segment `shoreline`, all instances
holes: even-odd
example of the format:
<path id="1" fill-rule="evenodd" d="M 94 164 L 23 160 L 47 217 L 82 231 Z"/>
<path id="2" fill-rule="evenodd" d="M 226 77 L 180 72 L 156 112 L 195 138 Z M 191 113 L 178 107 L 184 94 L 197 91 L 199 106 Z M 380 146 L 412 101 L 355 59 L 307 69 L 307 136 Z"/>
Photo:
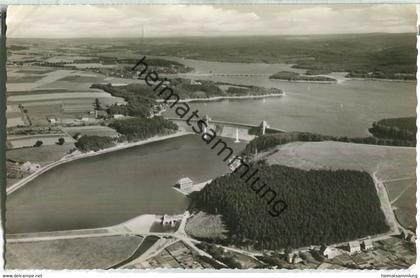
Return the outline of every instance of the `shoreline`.
<path id="1" fill-rule="evenodd" d="M 108 148 L 95 152 L 92 151 L 84 153 L 71 154 L 63 156 L 60 160 L 53 162 L 42 167 L 26 177 L 15 183 L 6 189 L 6 197 L 23 187 L 28 183 L 42 174 L 62 164 L 81 159 L 121 150 L 146 144 L 170 139 L 187 135 L 192 134 L 191 132 L 182 131 L 171 134 L 162 136 L 156 136 L 143 140 L 135 142 L 127 142 L 116 144 L 115 146 Z"/>
<path id="2" fill-rule="evenodd" d="M 200 102 L 208 102 L 225 100 L 236 99 L 240 99 L 238 100 L 245 99 L 257 99 L 275 97 L 285 96 L 286 94 L 285 92 L 281 92 L 283 93 L 273 94 L 256 95 L 238 96 L 221 96 L 206 98 L 197 98 L 181 99 L 177 102 L 181 103 Z M 169 100 L 165 101 L 165 99 L 157 99 L 156 102 L 161 103 L 169 103 L 176 102 L 173 100 Z"/>
<path id="3" fill-rule="evenodd" d="M 395 79 L 390 79 L 372 78 L 364 78 L 350 77 L 346 77 L 345 76 L 346 80 L 364 81 L 376 81 L 393 82 L 410 83 L 416 83 L 417 81 L 418 80 L 413 80 Z"/>
<path id="4" fill-rule="evenodd" d="M 269 80 L 282 81 L 282 82 L 297 83 L 305 83 L 322 84 L 337 84 L 338 82 L 338 80 L 332 81 L 320 81 L 298 80 L 291 80 L 285 79 L 273 78 L 269 78 Z"/>

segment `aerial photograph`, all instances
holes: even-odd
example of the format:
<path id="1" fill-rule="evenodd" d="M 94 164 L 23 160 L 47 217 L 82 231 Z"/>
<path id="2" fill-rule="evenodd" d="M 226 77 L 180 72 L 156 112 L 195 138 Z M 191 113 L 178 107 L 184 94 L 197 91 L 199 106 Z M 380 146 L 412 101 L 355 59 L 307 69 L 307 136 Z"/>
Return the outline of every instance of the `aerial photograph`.
<path id="1" fill-rule="evenodd" d="M 416 6 L 383 4 L 361 5 L 153 5 L 7 6 L 7 106 L 6 171 L 7 177 L 4 228 L 6 270 L 77 270 L 89 269 L 112 270 L 189 269 L 200 270 L 393 270 L 408 269 L 416 263 L 416 59 Z"/>

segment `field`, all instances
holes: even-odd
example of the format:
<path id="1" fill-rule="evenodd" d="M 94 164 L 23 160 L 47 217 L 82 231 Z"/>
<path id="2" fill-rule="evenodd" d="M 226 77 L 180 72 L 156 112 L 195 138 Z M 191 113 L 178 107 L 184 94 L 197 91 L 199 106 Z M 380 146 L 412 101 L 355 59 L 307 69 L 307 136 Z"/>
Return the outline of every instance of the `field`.
<path id="1" fill-rule="evenodd" d="M 35 143 L 39 140 L 43 142 L 43 145 L 56 145 L 58 142 L 59 138 L 64 138 L 65 142 L 69 143 L 73 143 L 76 141 L 66 133 L 62 133 L 60 134 L 47 134 L 35 135 L 19 136 L 9 135 L 7 139 L 12 147 L 13 148 L 31 147 L 35 145 Z"/>
<path id="2" fill-rule="evenodd" d="M 224 224 L 222 220 L 222 215 L 212 215 L 202 212 L 200 212 L 189 218 L 185 228 L 186 232 L 191 236 L 196 238 L 200 238 L 215 239 L 213 238 L 221 239 L 225 239 L 228 231 Z"/>
<path id="3" fill-rule="evenodd" d="M 157 268 L 188 269 L 213 268 L 212 265 L 204 261 L 193 251 L 181 241 L 178 241 L 167 247 L 153 257 L 143 261 L 138 262 L 134 261 L 127 265 L 122 268 L 126 269 L 146 269 Z"/>
<path id="4" fill-rule="evenodd" d="M 406 178 L 399 179 L 395 181 L 386 182 L 385 185 L 387 189 L 390 200 L 392 205 L 395 210 L 395 214 L 399 222 L 403 224 L 407 228 L 413 231 L 417 230 L 416 229 L 416 209 L 412 207 L 416 205 L 416 177 Z"/>
<path id="5" fill-rule="evenodd" d="M 284 145 L 277 148 L 277 152 L 267 156 L 266 161 L 271 164 L 278 164 L 305 169 L 349 169 L 366 171 L 370 173 L 377 172 L 377 176 L 385 185 L 391 202 L 396 211 L 397 218 L 402 225 L 408 228 L 415 228 L 416 202 L 415 196 L 416 188 L 416 152 L 415 148 L 395 147 L 335 142 L 297 142 Z"/>
<path id="6" fill-rule="evenodd" d="M 14 96 L 14 95 L 8 97 L 8 101 L 11 102 L 21 102 L 42 101 L 59 100 L 74 99 L 89 98 L 89 99 L 110 97 L 110 95 L 104 92 L 67 92 L 65 93 L 55 93 L 43 94 L 29 95 L 31 94 L 23 95 L 18 95 Z"/>
<path id="7" fill-rule="evenodd" d="M 62 145 L 49 145 L 37 147 L 32 147 L 16 149 L 8 150 L 6 153 L 6 158 L 15 161 L 24 162 L 29 161 L 33 163 L 38 163 L 44 165 L 58 160 L 68 153 L 71 149 L 75 148 L 73 143 L 66 143 Z"/>
<path id="8" fill-rule="evenodd" d="M 8 66 L 8 80 L 7 87 L 8 91 L 7 102 L 8 106 L 7 115 L 8 121 L 7 126 L 12 127 L 20 125 L 49 125 L 47 119 L 53 117 L 61 119 L 79 119 L 88 116 L 93 109 L 92 105 L 96 98 L 100 99 L 101 104 L 105 106 L 113 104 L 117 102 L 125 102 L 120 98 L 114 98 L 107 93 L 99 90 L 89 88 L 93 82 L 103 82 L 106 77 L 95 73 L 88 73 L 81 71 L 56 68 L 50 69 L 43 67 L 30 66 L 32 67 Z M 22 105 L 27 117 L 20 113 L 19 105 Z"/>
<path id="9" fill-rule="evenodd" d="M 11 83 L 30 83 L 35 82 L 43 78 L 43 76 L 41 75 L 24 75 L 20 76 L 14 76 L 8 77 L 7 81 Z"/>
<path id="10" fill-rule="evenodd" d="M 73 75 L 69 75 L 57 81 L 63 81 L 78 82 L 87 83 L 91 83 L 100 82 L 98 81 L 104 79 L 99 77 L 93 76 L 89 76 Z"/>
<path id="11" fill-rule="evenodd" d="M 6 269 L 106 269 L 129 257 L 141 243 L 143 239 L 137 236 L 112 236 L 106 237 L 72 239 L 66 239 L 45 241 L 18 243 L 10 243 L 6 244 Z"/>
<path id="12" fill-rule="evenodd" d="M 97 125 L 93 126 L 86 126 L 70 127 L 66 127 L 62 129 L 71 136 L 73 136 L 79 133 L 82 135 L 86 135 L 90 136 L 94 135 L 98 136 L 102 136 L 117 137 L 118 133 L 113 129 L 106 126 L 100 126 Z"/>
<path id="13" fill-rule="evenodd" d="M 40 74 L 40 75 L 49 73 L 53 71 L 52 69 L 44 69 L 40 68 L 42 69 L 31 69 L 17 70 L 16 73 L 29 74 Z"/>

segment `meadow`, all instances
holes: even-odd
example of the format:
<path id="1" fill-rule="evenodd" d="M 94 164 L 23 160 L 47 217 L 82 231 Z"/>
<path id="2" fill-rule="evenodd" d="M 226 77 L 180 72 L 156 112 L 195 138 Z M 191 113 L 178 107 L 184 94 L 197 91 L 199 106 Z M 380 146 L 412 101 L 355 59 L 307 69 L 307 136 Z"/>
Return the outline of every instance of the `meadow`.
<path id="1" fill-rule="evenodd" d="M 354 170 L 365 171 L 372 174 L 376 172 L 376 176 L 383 182 L 387 190 L 389 199 L 393 207 L 398 220 L 404 227 L 412 229 L 416 227 L 416 200 L 415 196 L 416 188 L 415 176 L 416 166 L 416 149 L 409 147 L 395 147 L 359 144 L 327 141 L 325 142 L 296 142 L 283 145 L 278 147 L 270 152 L 260 154 L 259 158 L 265 158 L 269 164 L 277 164 L 289 166 L 307 170 L 316 169 L 350 169 Z"/>

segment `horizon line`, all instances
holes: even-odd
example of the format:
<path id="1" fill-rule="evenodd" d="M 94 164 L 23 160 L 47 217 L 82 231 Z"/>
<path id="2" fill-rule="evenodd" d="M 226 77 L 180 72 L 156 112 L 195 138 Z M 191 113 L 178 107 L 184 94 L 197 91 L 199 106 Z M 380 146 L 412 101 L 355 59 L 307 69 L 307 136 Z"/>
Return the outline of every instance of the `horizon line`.
<path id="1" fill-rule="evenodd" d="M 233 37 L 277 37 L 284 36 L 282 37 L 290 36 L 294 37 L 305 36 L 323 36 L 346 35 L 357 35 L 380 34 L 418 34 L 414 31 L 412 32 L 371 32 L 349 33 L 322 33 L 300 34 L 268 34 L 264 35 L 260 34 L 231 35 L 194 35 L 172 36 L 154 36 L 144 37 L 143 40 L 152 39 L 172 39 L 181 38 L 217 38 L 226 37 L 224 38 Z M 134 36 L 126 37 L 122 36 L 108 37 L 91 37 L 87 36 L 75 37 L 12 37 L 14 36 L 8 37 L 6 33 L 6 39 L 139 39 L 139 37 Z"/>

